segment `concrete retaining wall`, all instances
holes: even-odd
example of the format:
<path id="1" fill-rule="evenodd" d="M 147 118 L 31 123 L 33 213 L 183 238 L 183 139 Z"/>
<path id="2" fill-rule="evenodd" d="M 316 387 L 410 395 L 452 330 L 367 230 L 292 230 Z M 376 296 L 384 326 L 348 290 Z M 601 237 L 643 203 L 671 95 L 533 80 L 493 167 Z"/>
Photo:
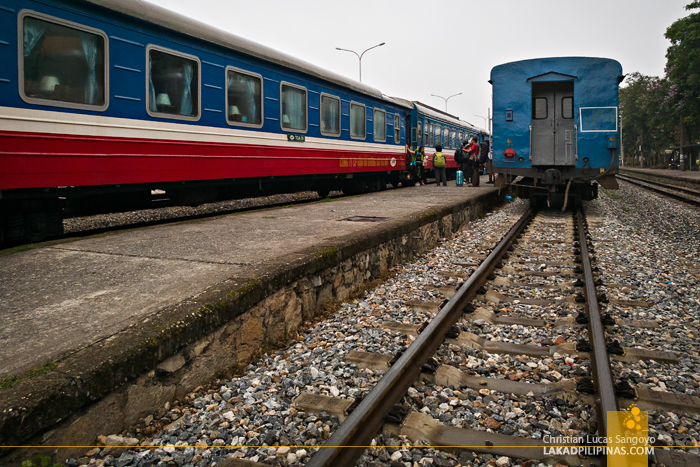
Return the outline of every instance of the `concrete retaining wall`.
<path id="1" fill-rule="evenodd" d="M 370 235 L 349 235 L 335 245 L 320 246 L 284 268 L 262 272 L 259 277 L 222 284 L 196 298 L 164 312 L 91 349 L 93 358 L 68 357 L 55 371 L 0 392 L 0 437 L 5 445 L 65 446 L 40 452 L 60 460 L 84 454 L 87 449 L 68 446 L 94 446 L 97 436 L 118 433 L 147 416 L 155 413 L 165 404 L 218 377 L 231 374 L 232 368 L 249 363 L 266 346 L 282 343 L 299 329 L 303 321 L 311 320 L 326 306 L 362 290 L 368 282 L 385 276 L 394 266 L 408 261 L 434 247 L 440 238 L 449 237 L 467 222 L 492 209 L 501 201 L 493 189 L 481 196 L 455 205 L 415 214 L 409 218 L 397 219 L 378 226 Z M 30 457 L 31 450 L 24 448 L 11 451 L 5 448 L 1 465 L 17 465 Z"/>

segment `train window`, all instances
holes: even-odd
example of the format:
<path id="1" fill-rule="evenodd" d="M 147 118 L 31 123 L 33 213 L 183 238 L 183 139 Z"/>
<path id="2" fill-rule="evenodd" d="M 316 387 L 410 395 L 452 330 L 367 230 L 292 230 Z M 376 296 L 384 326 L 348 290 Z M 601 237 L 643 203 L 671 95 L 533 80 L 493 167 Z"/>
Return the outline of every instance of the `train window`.
<path id="1" fill-rule="evenodd" d="M 107 36 L 101 31 L 41 14 L 27 12 L 20 16 L 19 41 L 19 88 L 22 99 L 30 103 L 91 110 L 106 110 L 108 103 L 108 78 Z"/>
<path id="2" fill-rule="evenodd" d="M 457 148 L 458 144 L 457 139 L 457 132 L 456 130 L 452 130 L 452 134 L 451 138 L 452 142 L 451 145 L 453 148 Z"/>
<path id="3" fill-rule="evenodd" d="M 418 129 L 417 134 L 418 134 L 418 138 L 422 138 L 423 134 L 422 127 L 422 122 L 420 121 L 418 121 L 417 126 Z M 420 143 L 420 141 L 417 141 L 416 144 Z"/>
<path id="4" fill-rule="evenodd" d="M 400 116 L 395 114 L 394 119 L 394 136 L 395 142 L 396 144 L 400 144 L 400 127 L 401 123 L 400 120 Z"/>
<path id="5" fill-rule="evenodd" d="M 439 144 L 442 145 L 442 129 L 440 125 L 435 125 L 434 128 L 434 144 L 437 145 Z"/>
<path id="6" fill-rule="evenodd" d="M 374 141 L 386 141 L 386 111 L 378 109 L 374 109 L 373 116 L 373 133 Z"/>
<path id="7" fill-rule="evenodd" d="M 434 146 L 434 124 L 432 123 L 430 123 L 429 140 L 429 146 L 432 147 Z"/>
<path id="8" fill-rule="evenodd" d="M 460 131 L 458 133 L 458 146 L 462 144 L 463 140 L 463 133 L 464 132 Z"/>
<path id="9" fill-rule="evenodd" d="M 307 113 L 307 92 L 306 88 L 288 83 L 282 82 L 280 96 L 281 126 L 283 130 L 303 132 L 307 131 L 308 118 Z"/>
<path id="10" fill-rule="evenodd" d="M 573 108 L 573 97 L 566 97 L 562 98 L 562 118 L 567 119 L 571 119 L 574 117 Z"/>
<path id="11" fill-rule="evenodd" d="M 431 146 L 430 141 L 430 133 L 431 135 L 430 128 L 430 124 L 426 122 L 424 129 L 424 138 L 423 143 L 425 147 Z"/>
<path id="12" fill-rule="evenodd" d="M 340 100 L 338 97 L 329 95 L 322 93 L 321 96 L 321 114 L 320 129 L 322 134 L 328 136 L 340 136 Z"/>
<path id="13" fill-rule="evenodd" d="M 546 119 L 548 116 L 548 103 L 547 98 L 539 97 L 533 99 L 533 119 Z"/>
<path id="14" fill-rule="evenodd" d="M 147 78 L 147 111 L 153 116 L 161 116 L 166 113 L 171 118 L 198 119 L 200 106 L 199 91 L 199 62 L 197 58 L 177 52 L 149 46 L 147 50 L 148 69 Z"/>
<path id="15" fill-rule="evenodd" d="M 450 129 L 446 127 L 445 127 L 443 132 L 444 140 L 444 144 L 445 148 L 449 148 L 450 146 Z"/>
<path id="16" fill-rule="evenodd" d="M 365 139 L 366 135 L 366 109 L 365 105 L 353 102 L 351 102 L 350 109 L 350 130 L 351 138 L 356 139 Z"/>
<path id="17" fill-rule="evenodd" d="M 262 127 L 263 118 L 262 89 L 262 79 L 261 75 L 251 73 L 229 67 L 227 70 L 226 84 L 227 88 L 226 98 L 227 120 L 230 124 L 243 126 Z"/>

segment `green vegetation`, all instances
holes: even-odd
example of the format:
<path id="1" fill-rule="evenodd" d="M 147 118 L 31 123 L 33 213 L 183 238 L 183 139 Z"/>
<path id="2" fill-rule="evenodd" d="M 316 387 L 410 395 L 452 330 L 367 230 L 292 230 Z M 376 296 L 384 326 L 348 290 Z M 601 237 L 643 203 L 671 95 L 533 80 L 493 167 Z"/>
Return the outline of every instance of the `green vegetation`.
<path id="1" fill-rule="evenodd" d="M 609 198 L 613 200 L 620 200 L 621 198 L 622 197 L 615 192 L 610 190 L 603 189 L 601 186 L 600 190 Z"/>
<path id="2" fill-rule="evenodd" d="M 620 91 L 620 107 L 621 125 L 623 129 L 622 142 L 625 152 L 625 165 L 639 165 L 640 157 L 644 159 L 644 166 L 667 166 L 668 160 L 665 149 L 694 143 L 700 136 L 700 12 L 693 12 L 688 16 L 673 23 L 666 31 L 665 37 L 672 42 L 667 51 L 666 77 L 645 76 L 637 72 L 628 75 Z M 695 0 L 686 6 L 687 11 L 700 9 L 700 0 Z"/>
<path id="3" fill-rule="evenodd" d="M 21 466 L 24 467 L 60 467 L 64 464 L 56 462 L 52 462 L 51 457 L 49 456 L 45 456 L 38 454 L 36 456 L 38 463 L 33 462 L 32 460 L 26 460 L 22 462 Z"/>
<path id="4" fill-rule="evenodd" d="M 0 381 L 0 390 L 8 389 L 13 387 L 16 384 L 27 379 L 46 374 L 51 371 L 56 367 L 58 362 L 55 360 L 50 360 L 40 366 L 26 371 L 19 375 L 6 377 Z"/>

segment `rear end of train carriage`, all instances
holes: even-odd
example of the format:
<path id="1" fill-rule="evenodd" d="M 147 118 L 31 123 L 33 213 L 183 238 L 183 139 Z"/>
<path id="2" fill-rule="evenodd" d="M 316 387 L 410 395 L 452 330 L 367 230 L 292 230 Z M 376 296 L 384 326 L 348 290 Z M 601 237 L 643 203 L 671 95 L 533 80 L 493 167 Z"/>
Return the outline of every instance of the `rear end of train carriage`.
<path id="1" fill-rule="evenodd" d="M 620 63 L 612 59 L 584 57 L 561 57 L 526 60 L 503 64 L 492 68 L 490 82 L 493 87 L 493 168 L 499 175 L 496 186 L 510 186 L 518 197 L 528 198 L 537 205 L 566 202 L 571 196 L 585 201 L 597 198 L 598 187 L 617 189 L 615 176 L 618 166 L 619 117 L 619 84 L 624 78 Z"/>

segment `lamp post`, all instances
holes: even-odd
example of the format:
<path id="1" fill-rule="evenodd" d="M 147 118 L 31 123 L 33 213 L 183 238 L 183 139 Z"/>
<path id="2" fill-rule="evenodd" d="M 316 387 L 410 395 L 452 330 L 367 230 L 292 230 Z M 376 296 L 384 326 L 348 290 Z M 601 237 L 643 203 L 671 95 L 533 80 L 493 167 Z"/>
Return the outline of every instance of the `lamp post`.
<path id="1" fill-rule="evenodd" d="M 487 118 L 482 116 L 477 115 L 473 115 L 483 119 L 484 119 L 485 123 L 485 128 L 488 133 L 491 130 L 488 127 Z"/>
<path id="2" fill-rule="evenodd" d="M 445 97 L 433 94 L 430 95 L 432 96 L 442 98 L 445 102 L 445 112 L 447 112 L 447 101 L 451 98 L 462 94 L 463 93 L 459 93 L 450 96 L 446 98 Z"/>
<path id="3" fill-rule="evenodd" d="M 360 54 L 352 50 L 345 49 L 336 47 L 336 50 L 345 51 L 347 51 L 353 53 L 358 56 L 359 62 L 359 80 L 361 83 L 361 60 L 363 55 L 368 51 L 374 48 L 379 47 L 385 45 L 385 43 L 383 42 L 379 44 L 369 48 L 365 50 Z"/>

